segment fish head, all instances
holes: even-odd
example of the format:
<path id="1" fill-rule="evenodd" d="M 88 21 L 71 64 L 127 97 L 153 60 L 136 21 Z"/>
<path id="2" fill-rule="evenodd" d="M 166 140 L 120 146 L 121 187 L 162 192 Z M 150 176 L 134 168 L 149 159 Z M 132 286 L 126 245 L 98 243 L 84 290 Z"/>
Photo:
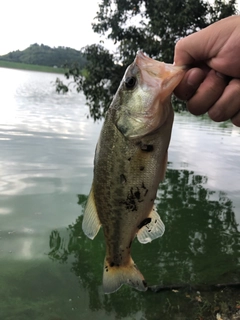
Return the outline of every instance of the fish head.
<path id="1" fill-rule="evenodd" d="M 171 99 L 172 92 L 181 80 L 185 72 L 183 67 L 176 66 L 155 60 L 147 56 L 142 52 L 138 52 L 134 61 L 127 69 L 122 80 L 118 90 L 114 98 L 109 110 L 112 111 L 114 123 L 120 132 L 128 139 L 140 138 L 155 131 L 163 125 L 172 114 Z"/>

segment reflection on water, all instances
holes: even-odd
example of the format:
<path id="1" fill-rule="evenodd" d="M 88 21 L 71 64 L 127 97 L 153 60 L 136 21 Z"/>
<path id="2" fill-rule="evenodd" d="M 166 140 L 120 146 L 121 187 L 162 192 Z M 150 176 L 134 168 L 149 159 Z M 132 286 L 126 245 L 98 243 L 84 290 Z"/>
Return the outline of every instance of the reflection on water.
<path id="1" fill-rule="evenodd" d="M 104 295 L 102 291 L 102 272 L 105 249 L 102 231 L 93 242 L 86 238 L 81 229 L 82 210 L 91 186 L 94 152 L 101 125 L 85 117 L 88 112 L 83 96 L 72 91 L 65 96 L 55 94 L 53 85 L 57 75 L 0 68 L 0 246 L 0 320 L 33 320 L 97 319 L 170 319 L 191 319 L 194 311 L 184 293 L 163 292 L 159 294 L 149 292 L 141 293 L 125 286 L 113 295 Z M 170 147 L 168 169 L 165 180 L 159 189 L 157 201 L 158 210 L 166 226 L 166 231 L 163 237 L 145 245 L 134 242 L 132 248 L 133 258 L 143 273 L 149 285 L 161 284 L 165 285 L 184 283 L 205 285 L 214 283 L 239 281 L 239 271 L 240 175 L 239 157 L 240 153 L 240 129 L 229 123 L 220 124 L 185 114 L 176 114 Z"/>
<path id="2" fill-rule="evenodd" d="M 165 222 L 168 227 L 166 234 L 165 241 L 161 242 L 164 254 L 161 254 L 160 261 L 168 261 L 167 266 L 164 272 L 170 282 L 177 267 L 179 280 L 184 282 L 209 282 L 213 283 L 217 281 L 223 282 L 222 277 L 230 279 L 238 269 L 239 263 L 239 235 L 232 202 L 225 193 L 218 191 L 215 192 L 205 187 L 208 179 L 206 176 L 195 175 L 194 172 L 185 170 L 169 170 L 159 193 L 159 211 L 163 212 Z M 226 262 L 227 260 L 231 265 L 231 269 Z"/>
<path id="3" fill-rule="evenodd" d="M 196 284 L 208 284 L 238 281 L 240 274 L 239 269 L 240 235 L 237 228 L 232 202 L 224 193 L 211 191 L 205 187 L 207 180 L 206 176 L 195 175 L 193 171 L 169 169 L 158 193 L 157 207 L 166 226 L 166 231 L 163 237 L 154 241 L 149 245 L 142 245 L 135 241 L 132 251 L 135 261 L 140 268 L 149 284 L 176 284 L 187 283 L 191 285 Z M 105 301 L 113 301 L 108 305 L 120 316 L 127 316 L 129 311 L 125 310 L 114 304 L 115 298 L 113 294 L 102 301 L 102 295 L 96 288 L 101 286 L 102 265 L 105 252 L 102 232 L 94 242 L 86 238 L 81 229 L 82 215 L 74 223 L 67 228 L 66 233 L 62 234 L 56 230 L 52 231 L 49 242 L 51 251 L 48 256 L 60 262 L 70 262 L 72 266 L 71 270 L 74 272 L 79 282 L 89 293 L 90 303 L 89 307 L 93 310 L 104 308 Z M 138 303 L 132 307 L 132 312 L 136 313 L 144 303 L 145 298 L 144 294 L 140 294 L 129 288 L 122 288 L 116 294 L 119 299 L 123 299 L 127 291 L 128 297 L 138 297 Z M 164 305 L 158 305 L 150 314 L 146 307 L 141 307 L 144 317 L 152 317 L 158 308 L 164 308 Z M 84 207 L 87 197 L 79 194 L 79 206 Z"/>

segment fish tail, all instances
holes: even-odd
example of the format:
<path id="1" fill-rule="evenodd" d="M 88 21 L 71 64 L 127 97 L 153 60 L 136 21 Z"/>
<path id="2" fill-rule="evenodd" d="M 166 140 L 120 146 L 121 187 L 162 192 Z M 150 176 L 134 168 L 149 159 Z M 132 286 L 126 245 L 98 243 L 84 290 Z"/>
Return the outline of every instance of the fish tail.
<path id="1" fill-rule="evenodd" d="M 104 293 L 107 294 L 112 293 L 118 290 L 123 284 L 127 284 L 131 286 L 140 291 L 146 291 L 147 289 L 147 285 L 145 280 L 143 276 L 131 258 L 130 259 L 128 264 L 119 266 L 112 263 L 110 264 L 105 257 L 104 266 L 103 281 L 103 285 Z"/>

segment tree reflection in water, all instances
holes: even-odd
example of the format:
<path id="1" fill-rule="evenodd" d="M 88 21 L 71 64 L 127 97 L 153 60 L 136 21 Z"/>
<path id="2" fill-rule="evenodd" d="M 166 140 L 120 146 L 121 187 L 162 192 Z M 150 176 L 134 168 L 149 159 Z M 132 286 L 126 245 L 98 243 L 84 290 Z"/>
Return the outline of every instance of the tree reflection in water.
<path id="1" fill-rule="evenodd" d="M 132 252 L 135 261 L 149 284 L 177 284 L 181 283 L 196 284 L 208 284 L 239 281 L 239 235 L 232 202 L 224 192 L 206 189 L 207 177 L 194 174 L 194 171 L 168 169 L 165 178 L 158 191 L 156 203 L 158 211 L 166 227 L 164 236 L 147 245 L 142 245 L 134 241 Z M 169 306 L 166 302 L 169 293 L 159 295 L 149 292 L 141 293 L 125 286 L 113 295 L 103 295 L 101 291 L 103 260 L 105 252 L 105 246 L 102 231 L 93 242 L 82 233 L 82 215 L 77 218 L 76 222 L 67 227 L 65 235 L 53 230 L 50 236 L 50 257 L 55 260 L 71 263 L 73 271 L 79 279 L 80 284 L 89 292 L 91 310 L 103 309 L 109 312 L 114 309 L 119 318 L 136 313 L 140 308 L 145 315 L 151 315 L 152 319 L 158 316 L 161 308 L 161 314 L 169 314 Z M 78 194 L 78 204 L 83 208 L 86 202 L 87 196 Z M 131 303 L 126 302 L 126 294 L 128 298 Z"/>
<path id="2" fill-rule="evenodd" d="M 194 173 L 186 170 L 168 170 L 165 181 L 162 183 L 161 188 L 158 193 L 158 211 L 162 216 L 166 226 L 166 232 L 165 237 L 159 242 L 161 255 L 156 256 L 166 269 L 161 268 L 165 276 L 161 275 L 164 279 L 169 278 L 169 282 L 177 271 L 178 276 L 178 280 L 190 283 L 198 282 L 201 283 L 205 281 L 210 282 L 218 281 L 220 276 L 230 272 L 229 268 L 236 268 L 239 264 L 239 234 L 231 200 L 222 192 L 215 192 L 203 187 L 207 182 L 207 176 L 194 175 Z"/>

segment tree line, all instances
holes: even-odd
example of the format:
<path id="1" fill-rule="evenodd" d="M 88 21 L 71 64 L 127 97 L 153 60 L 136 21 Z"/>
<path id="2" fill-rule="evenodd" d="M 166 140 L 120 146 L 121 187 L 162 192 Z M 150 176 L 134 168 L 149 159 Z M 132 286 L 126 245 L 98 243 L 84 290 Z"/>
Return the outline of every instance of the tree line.
<path id="1" fill-rule="evenodd" d="M 206 27 L 211 24 L 221 19 L 237 13 L 236 0 L 216 0 L 210 3 L 204 0 L 101 0 L 99 3 L 99 9 L 96 15 L 95 22 L 92 26 L 94 31 L 100 35 L 112 40 L 116 46 L 116 51 L 113 53 L 106 49 L 102 43 L 87 46 L 81 51 L 86 60 L 86 64 L 83 72 L 80 67 L 75 65 L 68 69 L 66 73 L 67 79 L 72 78 L 76 85 L 78 91 L 82 91 L 85 95 L 90 112 L 90 114 L 95 120 L 103 117 L 117 89 L 126 68 L 133 60 L 138 50 L 143 50 L 151 57 L 172 64 L 175 44 L 181 38 Z M 57 79 L 57 92 L 63 92 L 69 91 L 67 85 Z M 175 107 L 181 107 L 180 102 L 175 103 Z"/>
<path id="2" fill-rule="evenodd" d="M 77 64 L 80 69 L 84 67 L 86 63 L 86 59 L 80 51 L 67 47 L 62 47 L 60 46 L 56 48 L 52 48 L 48 46 L 43 44 L 40 45 L 36 43 L 29 46 L 29 47 L 22 51 L 19 50 L 11 52 L 5 55 L 0 56 L 0 60 L 30 64 L 45 66 L 49 66 L 63 67 L 69 65 Z"/>

